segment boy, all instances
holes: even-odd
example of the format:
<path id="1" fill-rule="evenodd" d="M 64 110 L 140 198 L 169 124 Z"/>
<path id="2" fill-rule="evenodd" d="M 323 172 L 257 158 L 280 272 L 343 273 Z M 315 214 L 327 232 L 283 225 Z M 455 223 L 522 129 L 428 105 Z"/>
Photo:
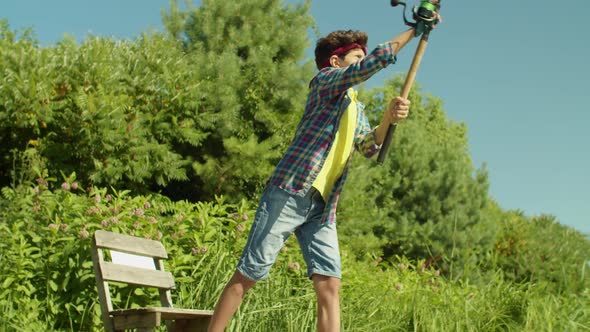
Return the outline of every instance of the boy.
<path id="1" fill-rule="evenodd" d="M 258 281 L 267 277 L 270 269 L 286 239 L 294 232 L 297 236 L 317 298 L 318 315 L 317 322 L 318 332 L 340 331 L 339 289 L 341 276 L 339 250 L 335 223 L 337 202 L 349 168 L 353 148 L 369 158 L 378 152 L 390 125 L 408 117 L 410 101 L 399 97 L 392 99 L 378 127 L 371 129 L 361 103 L 357 102 L 357 93 L 352 87 L 366 80 L 389 64 L 395 63 L 397 53 L 414 37 L 414 30 L 410 29 L 392 40 L 377 47 L 370 54 L 366 54 L 367 34 L 356 31 L 335 31 L 318 41 L 315 50 L 316 64 L 320 71 L 310 82 L 306 109 L 290 146 L 267 183 L 245 248 L 234 275 L 225 288 L 216 306 L 208 331 L 213 332 L 222 331 L 240 305 L 245 294 Z"/>

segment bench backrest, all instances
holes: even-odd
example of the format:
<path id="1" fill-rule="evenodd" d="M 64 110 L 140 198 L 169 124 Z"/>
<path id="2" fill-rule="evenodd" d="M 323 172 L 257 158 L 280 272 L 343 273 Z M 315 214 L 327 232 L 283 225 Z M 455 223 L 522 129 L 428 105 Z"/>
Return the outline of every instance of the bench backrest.
<path id="1" fill-rule="evenodd" d="M 164 270 L 163 260 L 168 258 L 166 250 L 161 242 L 137 237 L 99 230 L 94 233 L 91 249 L 92 257 L 97 284 L 98 293 L 101 304 L 104 326 L 112 326 L 112 319 L 109 314 L 113 309 L 108 282 L 119 282 L 133 285 L 158 288 L 161 302 L 163 307 L 172 307 L 172 303 L 170 289 L 175 288 L 174 279 L 171 273 Z M 104 250 L 110 250 L 111 261 L 105 260 Z M 151 266 L 145 264 L 145 259 L 154 261 Z M 114 259 L 118 256 L 126 256 L 122 259 Z M 125 255 L 116 255 L 121 252 Z M 136 263 L 142 261 L 140 265 Z M 135 257 L 130 260 L 129 257 Z"/>

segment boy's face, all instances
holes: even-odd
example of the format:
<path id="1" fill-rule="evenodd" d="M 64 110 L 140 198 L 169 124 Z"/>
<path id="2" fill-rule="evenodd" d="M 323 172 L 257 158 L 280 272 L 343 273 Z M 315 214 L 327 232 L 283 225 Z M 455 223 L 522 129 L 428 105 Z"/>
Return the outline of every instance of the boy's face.
<path id="1" fill-rule="evenodd" d="M 332 66 L 338 68 L 345 68 L 359 61 L 365 57 L 365 54 L 361 48 L 357 48 L 350 51 L 342 58 L 339 57 L 335 55 L 332 57 L 331 62 Z"/>

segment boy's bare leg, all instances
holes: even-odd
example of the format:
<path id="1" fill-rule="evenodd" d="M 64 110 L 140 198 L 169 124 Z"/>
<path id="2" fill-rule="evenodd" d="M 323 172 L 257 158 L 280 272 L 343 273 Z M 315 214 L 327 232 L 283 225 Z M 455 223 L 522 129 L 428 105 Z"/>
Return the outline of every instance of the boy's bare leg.
<path id="1" fill-rule="evenodd" d="M 318 332 L 340 332 L 340 312 L 339 299 L 340 279 L 316 274 L 313 274 L 312 278 L 317 298 L 318 310 L 317 324 Z"/>
<path id="2" fill-rule="evenodd" d="M 236 271 L 226 286 L 216 305 L 215 309 L 208 328 L 208 332 L 223 332 L 225 328 L 239 307 L 247 291 L 254 286 L 256 282 L 244 277 L 240 272 Z"/>

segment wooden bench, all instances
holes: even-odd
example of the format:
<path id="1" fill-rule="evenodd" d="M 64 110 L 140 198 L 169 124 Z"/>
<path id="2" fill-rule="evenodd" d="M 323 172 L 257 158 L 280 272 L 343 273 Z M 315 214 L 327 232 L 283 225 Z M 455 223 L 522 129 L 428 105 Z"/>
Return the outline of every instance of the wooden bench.
<path id="1" fill-rule="evenodd" d="M 165 271 L 163 262 L 168 256 L 166 250 L 161 242 L 142 238 L 99 230 L 94 233 L 91 249 L 103 322 L 106 332 L 122 331 L 129 329 L 136 329 L 140 331 L 152 331 L 154 327 L 161 326 L 162 321 L 166 322 L 168 331 L 206 331 L 212 312 L 208 310 L 197 310 L 173 308 L 170 290 L 175 288 L 174 279 L 170 272 Z M 158 288 L 162 307 L 154 307 L 123 309 L 114 310 L 109 289 L 109 281 L 138 286 Z M 105 260 L 104 250 L 110 250 L 111 261 Z"/>

